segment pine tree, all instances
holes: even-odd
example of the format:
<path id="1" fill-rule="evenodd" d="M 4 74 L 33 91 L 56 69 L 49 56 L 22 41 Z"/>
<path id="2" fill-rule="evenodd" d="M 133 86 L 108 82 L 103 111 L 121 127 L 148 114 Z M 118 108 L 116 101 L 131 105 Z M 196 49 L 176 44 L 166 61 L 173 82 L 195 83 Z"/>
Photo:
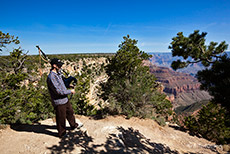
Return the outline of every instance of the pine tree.
<path id="1" fill-rule="evenodd" d="M 51 103 L 46 103 L 50 101 L 49 100 L 47 88 L 40 88 L 45 87 L 44 80 L 44 76 L 40 81 L 36 88 L 31 82 L 26 86 L 21 83 L 32 76 L 28 71 L 22 71 L 25 67 L 27 61 L 29 61 L 27 54 L 28 53 L 24 54 L 22 49 L 19 47 L 10 52 L 9 56 L 1 56 L 0 65 L 0 78 L 1 76 L 0 85 L 1 83 L 0 90 L 0 124 L 3 123 L 11 124 L 18 123 L 30 123 L 38 121 L 38 120 L 47 118 L 52 115 L 52 108 Z M 11 45 L 20 44 L 18 37 L 11 36 L 13 35 L 6 34 L 0 31 L 0 49 L 6 48 L 8 44 L 14 43 Z M 37 68 L 33 66 L 34 69 Z"/>
<path id="2" fill-rule="evenodd" d="M 187 37 L 184 36 L 182 32 L 179 32 L 176 37 L 172 38 L 171 46 L 168 47 L 172 50 L 172 56 L 180 56 L 184 58 L 184 61 L 178 60 L 172 62 L 171 67 L 175 70 L 186 67 L 189 65 L 196 63 L 201 63 L 207 68 L 204 70 L 198 71 L 197 76 L 198 79 L 201 84 L 201 88 L 208 91 L 213 97 L 212 101 L 218 104 L 219 103 L 229 111 L 230 111 L 230 70 L 229 72 L 230 64 L 230 59 L 225 52 L 228 46 L 225 41 L 224 41 L 219 44 L 219 46 L 217 42 L 212 42 L 211 41 L 209 45 L 205 45 L 205 36 L 208 34 L 203 32 L 200 35 L 198 29 L 191 34 Z"/>
<path id="3" fill-rule="evenodd" d="M 109 59 L 109 63 L 106 67 L 106 72 L 109 78 L 107 82 L 102 85 L 102 98 L 110 103 L 110 107 L 115 113 L 127 115 L 128 117 L 135 116 L 146 117 L 154 114 L 159 113 L 167 115 L 170 114 L 171 105 L 169 101 L 165 100 L 165 95 L 161 94 L 158 90 L 159 86 L 156 81 L 154 75 L 149 72 L 149 68 L 147 66 L 143 66 L 143 60 L 146 60 L 151 56 L 146 53 L 142 51 L 140 51 L 136 44 L 138 40 L 132 39 L 128 36 L 124 37 L 124 41 L 119 45 L 119 49 L 114 57 Z"/>
<path id="4" fill-rule="evenodd" d="M 200 135 L 203 137 L 221 144 L 230 142 L 230 90 L 230 59 L 225 52 L 228 46 L 224 41 L 219 44 L 219 46 L 217 42 L 212 42 L 211 41 L 209 45 L 205 45 L 205 36 L 208 34 L 203 32 L 200 35 L 198 29 L 191 34 L 187 37 L 184 36 L 182 32 L 179 32 L 176 37 L 173 37 L 170 48 L 173 56 L 181 56 L 185 59 L 183 61 L 179 60 L 172 62 L 171 67 L 176 70 L 177 69 L 183 68 L 195 63 L 200 63 L 207 68 L 204 70 L 198 71 L 197 76 L 198 79 L 201 84 L 201 89 L 208 91 L 213 98 L 209 104 L 201 109 L 197 117 L 190 116 L 185 119 L 184 124 L 193 134 Z"/>

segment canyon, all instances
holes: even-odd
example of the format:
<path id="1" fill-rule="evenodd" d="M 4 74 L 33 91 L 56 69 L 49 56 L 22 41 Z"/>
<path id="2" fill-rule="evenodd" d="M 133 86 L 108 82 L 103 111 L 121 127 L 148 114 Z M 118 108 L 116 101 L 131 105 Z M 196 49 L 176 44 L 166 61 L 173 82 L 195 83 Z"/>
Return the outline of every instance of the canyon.
<path id="1" fill-rule="evenodd" d="M 161 83 L 163 87 L 163 92 L 167 95 L 168 99 L 172 102 L 174 108 L 176 108 L 182 106 L 188 106 L 192 104 L 210 100 L 212 98 L 211 97 L 208 92 L 200 89 L 200 85 L 201 85 L 195 76 L 195 75 L 198 71 L 203 69 L 203 67 L 199 64 L 195 64 L 186 68 L 175 71 L 170 68 L 171 62 L 181 58 L 177 57 L 173 57 L 172 58 L 171 53 L 151 53 L 152 57 L 147 61 L 145 61 L 145 65 L 149 67 L 152 74 L 154 74 L 157 79 L 157 81 Z"/>
<path id="2" fill-rule="evenodd" d="M 206 91 L 200 90 L 200 84 L 196 78 L 188 74 L 174 71 L 169 68 L 163 67 L 159 67 L 152 65 L 150 65 L 150 72 L 154 74 L 157 79 L 157 81 L 161 83 L 163 86 L 164 91 L 167 95 L 170 101 L 172 101 L 174 107 L 185 106 L 198 102 L 211 99 L 211 96 Z"/>

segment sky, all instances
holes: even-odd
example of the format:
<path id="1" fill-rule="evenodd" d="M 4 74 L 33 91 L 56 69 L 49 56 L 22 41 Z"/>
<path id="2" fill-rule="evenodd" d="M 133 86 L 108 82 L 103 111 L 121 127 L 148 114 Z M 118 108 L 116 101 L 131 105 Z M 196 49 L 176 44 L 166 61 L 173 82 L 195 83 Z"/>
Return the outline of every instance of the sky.
<path id="1" fill-rule="evenodd" d="M 0 26 L 0 31 L 19 37 L 21 48 L 30 53 L 28 54 L 38 54 L 38 49 L 34 46 L 39 45 L 44 52 L 48 54 L 88 53 L 114 53 L 119 49 L 118 45 L 122 42 L 124 36 L 130 35 L 130 38 L 138 40 L 138 46 L 140 50 L 147 52 L 172 52 L 168 48 L 172 39 L 179 32 L 183 32 L 186 37 L 197 29 L 201 32 L 207 32 L 206 41 L 207 45 L 210 41 L 219 42 L 225 41 L 228 45 L 230 41 L 230 0 L 173 0 L 90 0 L 36 0 L 0 0 L 1 11 Z M 0 53 L 3 55 L 8 54 L 10 50 Z"/>

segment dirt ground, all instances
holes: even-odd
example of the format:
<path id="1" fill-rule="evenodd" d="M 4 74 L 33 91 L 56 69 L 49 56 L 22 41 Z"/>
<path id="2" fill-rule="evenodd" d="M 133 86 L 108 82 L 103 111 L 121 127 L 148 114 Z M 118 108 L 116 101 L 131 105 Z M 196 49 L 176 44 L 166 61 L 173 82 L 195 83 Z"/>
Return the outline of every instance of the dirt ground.
<path id="1" fill-rule="evenodd" d="M 5 129 L 0 129 L 0 144 L 1 154 L 60 154 L 65 153 L 82 154 L 99 153 L 101 154 L 106 153 L 113 154 L 132 153 L 139 154 L 154 153 L 158 154 L 165 153 L 171 154 L 184 153 L 202 153 L 206 154 L 219 153 L 224 153 L 221 149 L 213 143 L 201 138 L 191 136 L 187 133 L 177 130 L 171 126 L 162 127 L 152 120 L 148 119 L 144 119 L 132 118 L 128 120 L 120 116 L 113 117 L 111 116 L 100 120 L 96 120 L 83 116 L 76 116 L 77 121 L 81 121 L 84 125 L 80 130 L 68 131 L 67 137 L 61 139 L 57 137 L 57 131 L 55 126 L 55 122 L 51 119 L 49 119 L 42 121 L 38 124 L 30 125 L 25 125 L 9 126 Z"/>

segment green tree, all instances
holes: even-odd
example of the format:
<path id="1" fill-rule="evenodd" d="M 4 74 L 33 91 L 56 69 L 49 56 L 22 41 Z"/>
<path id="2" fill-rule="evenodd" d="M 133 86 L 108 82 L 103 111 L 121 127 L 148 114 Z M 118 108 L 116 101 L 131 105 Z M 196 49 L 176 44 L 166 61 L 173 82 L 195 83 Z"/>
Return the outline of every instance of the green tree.
<path id="1" fill-rule="evenodd" d="M 44 75 L 39 81 L 38 86 L 32 85 L 33 75 L 28 73 L 28 67 L 26 67 L 26 62 L 29 61 L 29 56 L 28 58 L 27 53 L 23 53 L 23 50 L 19 47 L 10 52 L 10 56 L 0 56 L 0 74 L 1 78 L 0 83 L 1 84 L 0 89 L 0 123 L 5 123 L 9 124 L 18 123 L 30 123 L 38 121 L 38 120 L 47 118 L 53 115 L 52 112 L 52 108 L 51 103 L 46 103 L 49 101 L 48 92 L 47 88 L 44 83 Z M 14 36 L 9 35 L 8 33 L 6 34 L 0 31 L 0 49 L 6 48 L 11 43 L 15 44 L 19 44 L 18 38 L 14 39 Z M 24 84 L 26 80 L 30 82 L 25 84 Z M 34 65 L 31 62 L 30 65 Z"/>
<path id="2" fill-rule="evenodd" d="M 177 69 L 183 68 L 195 63 L 200 63 L 207 68 L 204 70 L 198 71 L 197 76 L 198 79 L 201 84 L 201 89 L 207 90 L 213 97 L 212 102 L 205 107 L 203 107 L 196 117 L 190 116 L 185 119 L 184 123 L 187 128 L 194 134 L 199 135 L 199 134 L 208 139 L 214 141 L 218 143 L 229 143 L 230 137 L 230 119 L 229 115 L 230 109 L 230 59 L 225 52 L 228 46 L 224 41 L 219 44 L 211 41 L 209 45 L 205 45 L 205 37 L 207 33 L 202 33 L 200 34 L 198 30 L 191 34 L 187 37 L 184 36 L 182 32 L 179 32 L 176 37 L 173 37 L 170 48 L 173 56 L 179 56 L 183 57 L 183 61 L 179 60 L 172 62 L 171 67 L 176 70 Z"/>
<path id="3" fill-rule="evenodd" d="M 0 32 L 0 51 L 2 51 L 2 47 L 3 48 L 7 47 L 5 46 L 11 43 L 19 44 L 20 42 L 18 39 L 18 37 L 15 38 L 15 36 L 11 35 L 8 33 L 3 33 L 1 30 Z"/>
<path id="4" fill-rule="evenodd" d="M 216 103 L 219 103 L 224 107 L 230 112 L 230 69 L 230 58 L 226 56 L 222 56 L 219 61 L 216 61 L 216 62 L 212 64 L 211 68 L 200 71 L 197 74 L 198 80 L 199 80 L 201 84 L 201 88 L 205 90 L 209 91 L 210 95 L 214 96 L 213 97 L 212 101 Z"/>
<path id="5" fill-rule="evenodd" d="M 10 56 L 1 56 L 0 59 L 0 63 L 1 77 L 2 87 L 5 89 L 9 87 L 14 89 L 19 87 L 20 82 L 24 80 L 25 79 L 27 74 L 22 71 L 24 67 L 24 64 L 27 59 L 27 52 L 25 55 L 20 47 L 17 48 L 10 52 Z M 0 49 L 6 48 L 6 45 L 8 45 L 12 43 L 17 44 L 21 43 L 20 42 L 16 36 L 16 39 L 13 35 L 9 35 L 9 33 L 6 34 L 0 31 Z"/>
<path id="6" fill-rule="evenodd" d="M 156 78 L 149 72 L 149 68 L 147 66 L 143 66 L 143 60 L 146 60 L 151 56 L 146 53 L 142 51 L 140 51 L 136 44 L 138 40 L 132 39 L 128 36 L 124 37 L 124 41 L 119 45 L 119 49 L 116 54 L 110 59 L 109 57 L 109 62 L 105 69 L 108 76 L 108 81 L 102 85 L 102 95 L 101 95 L 104 100 L 109 102 L 109 106 L 110 110 L 116 114 L 123 114 L 129 117 L 134 116 L 146 117 L 157 113 L 166 114 L 166 115 L 170 114 L 170 109 L 171 105 L 169 101 L 165 100 L 165 96 L 159 92 L 159 85 L 155 82 Z"/>
<path id="7" fill-rule="evenodd" d="M 225 41 L 224 41 L 219 44 L 216 42 L 212 42 L 211 41 L 209 45 L 205 45 L 205 37 L 208 33 L 202 33 L 200 34 L 198 30 L 191 34 L 187 37 L 184 36 L 182 32 L 179 32 L 176 37 L 173 37 L 171 44 L 168 48 L 172 50 L 172 56 L 179 56 L 183 57 L 184 61 L 178 60 L 172 62 L 171 67 L 175 70 L 186 67 L 191 64 L 197 63 L 201 63 L 207 68 L 204 70 L 198 71 L 197 76 L 198 79 L 201 84 L 201 89 L 207 90 L 213 97 L 213 102 L 218 103 L 227 108 L 228 111 L 230 111 L 230 70 L 229 72 L 230 64 L 230 60 L 225 52 L 228 46 Z"/>
<path id="8" fill-rule="evenodd" d="M 214 63 L 220 59 L 221 59 L 223 55 L 220 55 L 226 51 L 228 46 L 225 41 L 221 42 L 218 46 L 218 42 L 210 42 L 209 46 L 205 45 L 205 38 L 207 34 L 208 33 L 203 32 L 199 35 L 199 30 L 195 30 L 194 33 L 191 34 L 187 37 L 184 36 L 182 32 L 177 33 L 177 36 L 172 38 L 171 46 L 168 48 L 172 50 L 172 56 L 179 56 L 183 57 L 185 61 L 178 60 L 173 62 L 172 64 L 172 68 L 176 70 L 177 69 L 187 67 L 188 65 L 200 62 L 206 67 L 207 67 Z"/>

